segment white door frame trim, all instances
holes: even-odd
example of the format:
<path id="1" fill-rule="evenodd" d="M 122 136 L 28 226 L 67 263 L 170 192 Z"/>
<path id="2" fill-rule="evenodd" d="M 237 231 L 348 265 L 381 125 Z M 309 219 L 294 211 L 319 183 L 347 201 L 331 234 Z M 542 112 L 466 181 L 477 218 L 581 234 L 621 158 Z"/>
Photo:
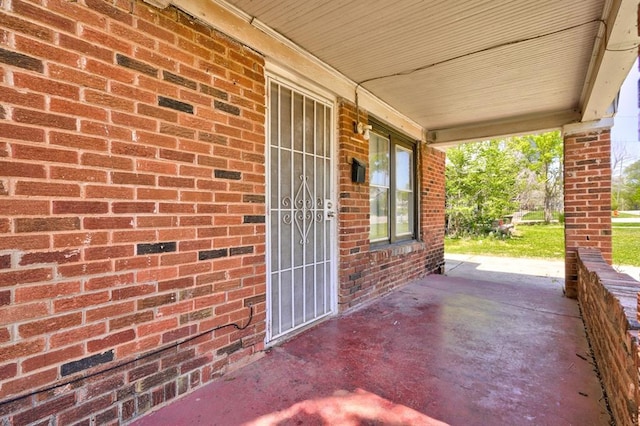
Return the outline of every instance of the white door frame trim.
<path id="1" fill-rule="evenodd" d="M 266 229 L 266 295 L 267 301 L 266 322 L 267 330 L 265 338 L 265 346 L 270 347 L 313 325 L 321 319 L 333 316 L 338 313 L 338 267 L 339 263 L 338 236 L 338 223 L 337 214 L 339 208 L 338 204 L 339 166 L 337 135 L 337 101 L 336 96 L 324 89 L 268 61 L 265 71 L 265 103 L 266 107 L 265 122 L 265 161 L 267 168 L 265 172 L 266 188 L 265 213 L 268 219 Z M 271 162 L 270 120 L 271 116 L 269 94 L 271 81 L 276 82 L 306 96 L 331 108 L 330 122 L 330 174 L 331 186 L 328 191 L 333 203 L 333 211 L 337 212 L 330 222 L 330 250 L 329 254 L 331 262 L 330 278 L 330 312 L 319 317 L 311 323 L 299 327 L 295 327 L 287 334 L 272 338 L 271 322 L 270 317 L 272 307 L 271 296 L 271 277 L 272 273 L 271 260 L 272 252 L 271 239 L 271 193 L 272 187 L 270 166 Z"/>

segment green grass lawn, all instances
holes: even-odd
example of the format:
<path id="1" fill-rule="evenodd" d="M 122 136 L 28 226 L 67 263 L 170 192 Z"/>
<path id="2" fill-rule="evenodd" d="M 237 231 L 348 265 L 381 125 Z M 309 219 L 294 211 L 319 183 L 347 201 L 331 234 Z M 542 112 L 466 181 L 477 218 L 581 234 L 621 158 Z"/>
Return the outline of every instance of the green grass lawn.
<path id="1" fill-rule="evenodd" d="M 510 239 L 504 239 L 488 237 L 478 238 L 461 238 L 457 239 L 445 238 L 445 252 L 455 254 L 470 254 L 515 257 L 526 257 L 556 259 L 564 259 L 564 242 L 563 225 L 553 224 L 551 225 L 537 225 L 527 226 L 521 225 L 517 227 L 517 233 Z M 623 224 L 619 226 L 613 225 L 613 256 L 614 264 L 640 266 L 640 228 L 639 224 Z"/>
<path id="2" fill-rule="evenodd" d="M 640 224 L 621 224 L 621 226 L 613 226 L 612 232 L 613 238 L 613 260 L 614 264 L 640 266 Z"/>
<path id="3" fill-rule="evenodd" d="M 522 218 L 522 220 L 536 220 L 543 221 L 544 219 L 544 211 L 533 211 L 526 213 Z M 552 212 L 552 216 L 553 220 L 559 220 L 560 214 L 561 213 L 556 212 Z"/>

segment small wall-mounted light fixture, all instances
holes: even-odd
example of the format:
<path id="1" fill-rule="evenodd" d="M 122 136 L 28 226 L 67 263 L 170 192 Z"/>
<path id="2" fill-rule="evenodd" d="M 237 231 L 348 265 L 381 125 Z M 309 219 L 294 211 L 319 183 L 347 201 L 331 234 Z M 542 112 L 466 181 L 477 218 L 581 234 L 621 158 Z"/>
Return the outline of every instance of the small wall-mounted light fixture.
<path id="1" fill-rule="evenodd" d="M 354 121 L 354 132 L 360 135 L 362 135 L 365 140 L 369 140 L 370 136 L 370 131 L 372 128 L 372 126 L 361 122 L 355 123 Z"/>

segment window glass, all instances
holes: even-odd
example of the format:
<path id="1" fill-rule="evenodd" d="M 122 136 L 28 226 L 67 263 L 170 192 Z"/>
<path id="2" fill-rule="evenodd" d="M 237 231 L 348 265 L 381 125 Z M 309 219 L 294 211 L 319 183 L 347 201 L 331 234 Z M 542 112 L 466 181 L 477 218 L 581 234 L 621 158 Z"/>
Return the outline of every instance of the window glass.
<path id="1" fill-rule="evenodd" d="M 371 187 L 370 194 L 370 240 L 373 241 L 387 240 L 389 237 L 388 211 L 389 207 L 388 189 L 383 188 Z"/>
<path id="2" fill-rule="evenodd" d="M 400 146 L 396 146 L 395 155 L 396 197 L 395 210 L 396 236 L 405 236 L 413 233 L 413 172 L 413 152 Z"/>
<path id="3" fill-rule="evenodd" d="M 381 241 L 389 239 L 389 196 L 390 174 L 390 141 L 382 136 L 371 132 L 370 140 L 369 159 L 370 199 L 370 241 Z"/>
<path id="4" fill-rule="evenodd" d="M 400 240 L 413 238 L 415 233 L 416 208 L 415 201 L 415 175 L 414 152 L 410 142 L 399 138 L 392 131 L 387 134 L 380 127 L 371 132 L 369 143 L 370 218 L 370 241 L 376 243 L 385 242 L 394 242 Z"/>
<path id="5" fill-rule="evenodd" d="M 389 161 L 389 140 L 375 133 L 371 133 L 370 140 L 369 160 L 370 166 L 370 184 L 373 186 L 389 187 L 390 178 Z"/>

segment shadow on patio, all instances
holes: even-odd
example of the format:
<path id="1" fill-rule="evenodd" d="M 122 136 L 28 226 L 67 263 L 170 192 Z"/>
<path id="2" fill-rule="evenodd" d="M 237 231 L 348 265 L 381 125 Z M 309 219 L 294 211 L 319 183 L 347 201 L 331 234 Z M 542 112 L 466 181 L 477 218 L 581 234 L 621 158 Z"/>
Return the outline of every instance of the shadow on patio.
<path id="1" fill-rule="evenodd" d="M 468 277 L 431 276 L 403 287 L 361 308 L 331 319 L 268 351 L 263 358 L 196 391 L 162 409 L 139 420 L 135 425 L 190 424 L 226 425 L 317 424 L 507 425 L 607 425 L 609 417 L 603 401 L 601 388 L 595 373 L 576 301 L 562 297 L 561 285 L 549 279 L 528 281 L 525 275 L 510 274 L 490 282 Z"/>

